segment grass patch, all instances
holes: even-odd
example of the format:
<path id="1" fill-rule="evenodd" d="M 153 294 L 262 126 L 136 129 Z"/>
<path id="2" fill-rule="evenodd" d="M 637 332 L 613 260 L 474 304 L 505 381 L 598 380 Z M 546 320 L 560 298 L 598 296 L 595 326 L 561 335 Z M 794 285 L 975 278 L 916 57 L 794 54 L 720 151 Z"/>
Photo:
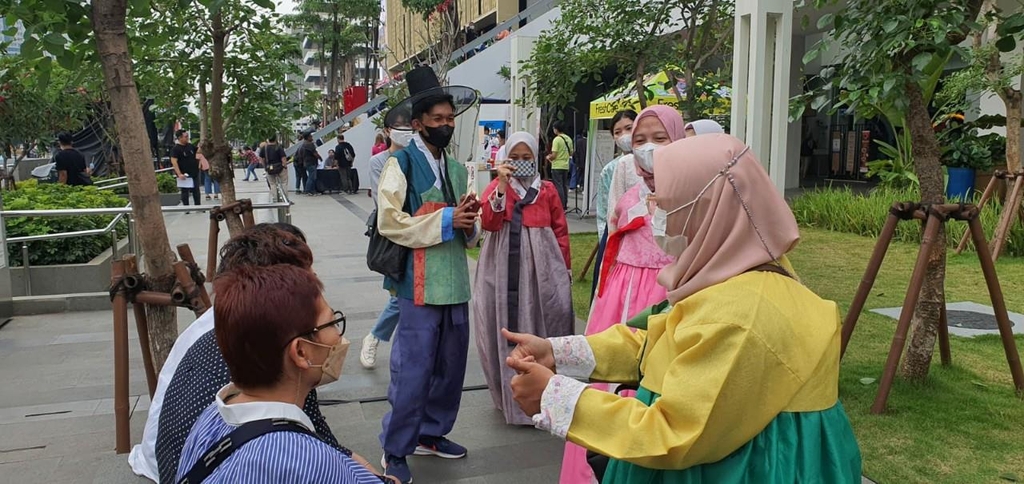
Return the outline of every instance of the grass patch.
<path id="1" fill-rule="evenodd" d="M 1024 476 L 1024 439 L 1020 438 L 1024 419 L 1024 403 L 1014 395 L 1012 382 L 998 336 L 988 336 L 970 339 L 951 336 L 952 367 L 941 367 L 937 351 L 929 379 L 920 385 L 897 380 L 888 402 L 889 413 L 880 417 L 868 413 L 878 389 L 877 383 L 862 385 L 859 380 L 865 377 L 880 378 L 895 326 L 894 320 L 865 311 L 860 319 L 841 369 L 839 392 L 852 421 L 863 453 L 865 474 L 879 482 L 977 483 L 1002 481 L 1000 475 Z M 791 258 L 804 283 L 823 297 L 838 301 L 845 316 L 872 249 L 875 240 L 857 236 L 806 228 L 802 230 L 803 240 Z M 893 244 L 865 308 L 900 307 L 917 252 L 917 244 Z M 949 255 L 946 283 L 948 300 L 990 304 L 977 258 L 973 253 Z M 1024 312 L 1024 260 L 1004 257 L 996 267 L 1010 311 Z M 1017 336 L 1017 345 L 1024 348 L 1024 337 Z"/>
<path id="2" fill-rule="evenodd" d="M 896 321 L 867 311 L 862 315 L 841 368 L 840 395 L 851 420 L 863 454 L 865 475 L 880 483 L 989 483 L 1008 482 L 1004 477 L 1024 477 L 1024 403 L 1016 395 L 998 336 L 969 339 L 951 336 L 953 366 L 941 367 L 937 352 L 928 381 L 918 384 L 897 380 L 890 395 L 887 415 L 874 416 L 868 412 L 879 387 L 876 382 L 866 386 L 858 381 L 864 377 L 880 378 Z M 845 316 L 875 242 L 871 238 L 813 228 L 802 228 L 802 242 L 790 257 L 805 284 L 824 298 L 838 301 Z M 901 306 L 917 251 L 917 244 L 895 243 L 890 249 L 865 309 Z M 948 300 L 990 304 L 975 254 L 949 255 L 946 283 Z M 595 234 L 573 234 L 571 240 L 574 274 L 573 299 L 578 318 L 587 319 L 590 302 L 590 274 L 584 280 L 577 277 L 598 238 Z M 1024 313 L 1024 259 L 1004 257 L 996 265 L 1009 310 Z M 1017 336 L 1018 347 L 1024 348 L 1024 337 Z"/>
<path id="3" fill-rule="evenodd" d="M 806 193 L 793 200 L 792 209 L 799 225 L 872 237 L 876 237 L 880 234 L 892 202 L 921 199 L 915 189 L 889 189 L 879 187 L 866 194 L 855 193 L 848 188 L 823 188 Z M 1007 239 L 1003 255 L 1024 256 L 1024 224 L 1015 223 Z M 980 218 L 987 237 L 990 241 L 1002 211 L 1002 205 L 994 203 L 983 208 Z M 900 224 L 893 239 L 915 244 L 920 240 L 921 232 L 920 224 Z M 967 228 L 967 224 L 949 224 L 947 234 L 947 246 L 956 247 Z M 969 245 L 969 250 L 973 250 L 973 245 Z"/>

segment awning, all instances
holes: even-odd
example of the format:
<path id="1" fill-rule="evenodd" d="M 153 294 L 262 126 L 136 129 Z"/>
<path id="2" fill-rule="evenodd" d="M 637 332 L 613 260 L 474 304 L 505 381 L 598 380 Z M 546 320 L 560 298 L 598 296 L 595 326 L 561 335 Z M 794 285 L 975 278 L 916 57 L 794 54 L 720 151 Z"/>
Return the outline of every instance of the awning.
<path id="1" fill-rule="evenodd" d="M 590 103 L 590 119 L 610 119 L 620 110 L 627 109 L 640 110 L 640 102 L 636 92 L 635 85 L 631 84 L 619 89 Z M 647 105 L 669 105 L 679 109 L 679 102 L 676 92 L 681 87 L 679 82 L 672 86 L 667 76 L 663 71 L 658 73 L 649 75 L 645 78 L 644 83 L 647 99 Z M 727 100 L 710 115 L 728 115 L 730 107 L 728 100 L 731 93 L 727 87 L 721 87 L 718 94 Z"/>

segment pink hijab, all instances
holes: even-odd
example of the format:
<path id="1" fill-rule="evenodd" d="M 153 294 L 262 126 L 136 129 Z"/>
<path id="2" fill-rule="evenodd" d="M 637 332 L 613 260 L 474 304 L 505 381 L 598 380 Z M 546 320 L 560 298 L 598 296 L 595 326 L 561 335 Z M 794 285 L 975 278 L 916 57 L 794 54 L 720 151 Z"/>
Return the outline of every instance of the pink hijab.
<path id="1" fill-rule="evenodd" d="M 694 204 L 668 216 L 666 233 L 670 235 L 685 234 L 690 242 L 677 261 L 663 268 L 657 280 L 668 292 L 668 300 L 673 304 L 703 289 L 723 282 L 762 264 L 777 263 L 799 242 L 799 234 L 794 215 L 759 162 L 742 141 L 727 134 L 712 134 L 688 138 L 655 151 L 655 175 L 658 185 L 657 206 L 668 213 L 695 200 Z"/>
<path id="2" fill-rule="evenodd" d="M 639 122 L 646 117 L 654 116 L 657 117 L 667 131 L 670 138 L 673 142 L 680 140 L 686 137 L 684 120 L 681 114 L 674 108 L 664 105 L 654 105 L 642 110 L 634 122 L 635 127 Z"/>

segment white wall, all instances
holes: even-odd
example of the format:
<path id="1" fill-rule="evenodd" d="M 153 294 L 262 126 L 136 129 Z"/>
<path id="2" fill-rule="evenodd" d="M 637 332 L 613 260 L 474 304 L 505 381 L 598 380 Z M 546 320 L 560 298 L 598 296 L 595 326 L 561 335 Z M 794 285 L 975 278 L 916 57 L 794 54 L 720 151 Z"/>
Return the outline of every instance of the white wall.
<path id="1" fill-rule="evenodd" d="M 794 122 L 789 122 L 787 133 L 787 153 L 785 181 L 785 189 L 798 188 L 800 184 L 800 151 L 803 119 L 798 119 Z M 805 51 L 805 44 L 799 35 L 794 35 L 792 43 L 789 94 L 790 98 L 802 93 L 803 75 L 802 61 Z"/>
<path id="2" fill-rule="evenodd" d="M 511 100 L 511 91 L 510 82 L 497 73 L 502 66 L 510 66 L 512 39 L 520 35 L 536 37 L 542 31 L 550 28 L 551 24 L 560 14 L 560 9 L 554 8 L 503 40 L 494 44 L 451 70 L 448 74 L 449 85 L 464 85 L 478 90 L 484 98 Z M 369 160 L 375 135 L 378 131 L 372 119 L 361 116 L 359 125 L 345 132 L 346 141 L 352 144 L 356 152 L 355 168 L 359 171 L 361 189 L 369 189 Z M 494 105 L 480 105 L 479 119 L 485 120 L 510 119 L 511 115 L 508 104 Z M 322 156 L 326 156 L 328 150 L 335 149 L 337 143 L 336 138 L 326 139 L 318 150 Z M 458 124 L 467 123 L 475 128 L 471 132 L 476 133 L 476 117 L 464 115 Z M 475 137 L 472 145 L 477 144 Z M 466 136 L 459 134 L 460 139 Z"/>
<path id="3" fill-rule="evenodd" d="M 375 136 L 378 131 L 372 120 L 363 115 L 358 118 L 359 124 L 344 133 L 346 142 L 351 143 L 356 153 L 356 158 L 353 165 L 359 172 L 360 189 L 369 189 L 369 160 Z M 317 148 L 322 157 L 326 158 L 329 150 L 336 149 L 337 141 L 336 136 L 324 141 L 323 145 Z M 290 176 L 290 182 L 294 187 L 294 172 Z"/>

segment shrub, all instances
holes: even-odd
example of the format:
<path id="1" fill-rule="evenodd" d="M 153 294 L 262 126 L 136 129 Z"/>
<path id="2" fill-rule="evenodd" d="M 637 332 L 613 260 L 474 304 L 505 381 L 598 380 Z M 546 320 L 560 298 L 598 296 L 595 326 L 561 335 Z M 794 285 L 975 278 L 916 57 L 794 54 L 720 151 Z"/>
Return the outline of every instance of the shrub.
<path id="1" fill-rule="evenodd" d="M 35 210 L 122 207 L 126 205 L 126 200 L 111 191 L 98 190 L 94 187 L 77 187 L 55 184 L 37 184 L 34 180 L 17 184 L 17 190 L 3 192 L 3 202 L 5 210 Z M 110 235 L 93 236 L 29 242 L 30 265 L 48 265 L 86 263 L 110 247 Z M 105 228 L 114 216 L 74 216 L 70 217 L 21 217 L 6 219 L 6 232 L 8 237 L 14 237 L 99 229 Z M 22 266 L 21 244 L 8 244 L 7 252 L 11 266 Z M 123 219 L 117 226 L 118 234 L 123 236 L 127 234 L 127 222 Z"/>
<path id="2" fill-rule="evenodd" d="M 792 209 L 800 225 L 878 238 L 893 202 L 920 200 L 917 188 L 877 188 L 866 195 L 855 193 L 848 188 L 840 189 L 828 189 L 811 191 L 793 200 Z M 1024 255 L 1024 227 L 1017 222 L 1011 230 L 1003 254 L 1015 256 Z M 1001 204 L 990 204 L 981 211 L 980 218 L 988 239 L 992 237 L 1002 211 Z M 920 242 L 921 224 L 905 222 L 898 225 L 894 240 L 916 244 Z M 952 222 L 947 225 L 947 247 L 956 247 L 967 228 L 966 223 Z M 972 243 L 968 250 L 973 250 Z"/>

